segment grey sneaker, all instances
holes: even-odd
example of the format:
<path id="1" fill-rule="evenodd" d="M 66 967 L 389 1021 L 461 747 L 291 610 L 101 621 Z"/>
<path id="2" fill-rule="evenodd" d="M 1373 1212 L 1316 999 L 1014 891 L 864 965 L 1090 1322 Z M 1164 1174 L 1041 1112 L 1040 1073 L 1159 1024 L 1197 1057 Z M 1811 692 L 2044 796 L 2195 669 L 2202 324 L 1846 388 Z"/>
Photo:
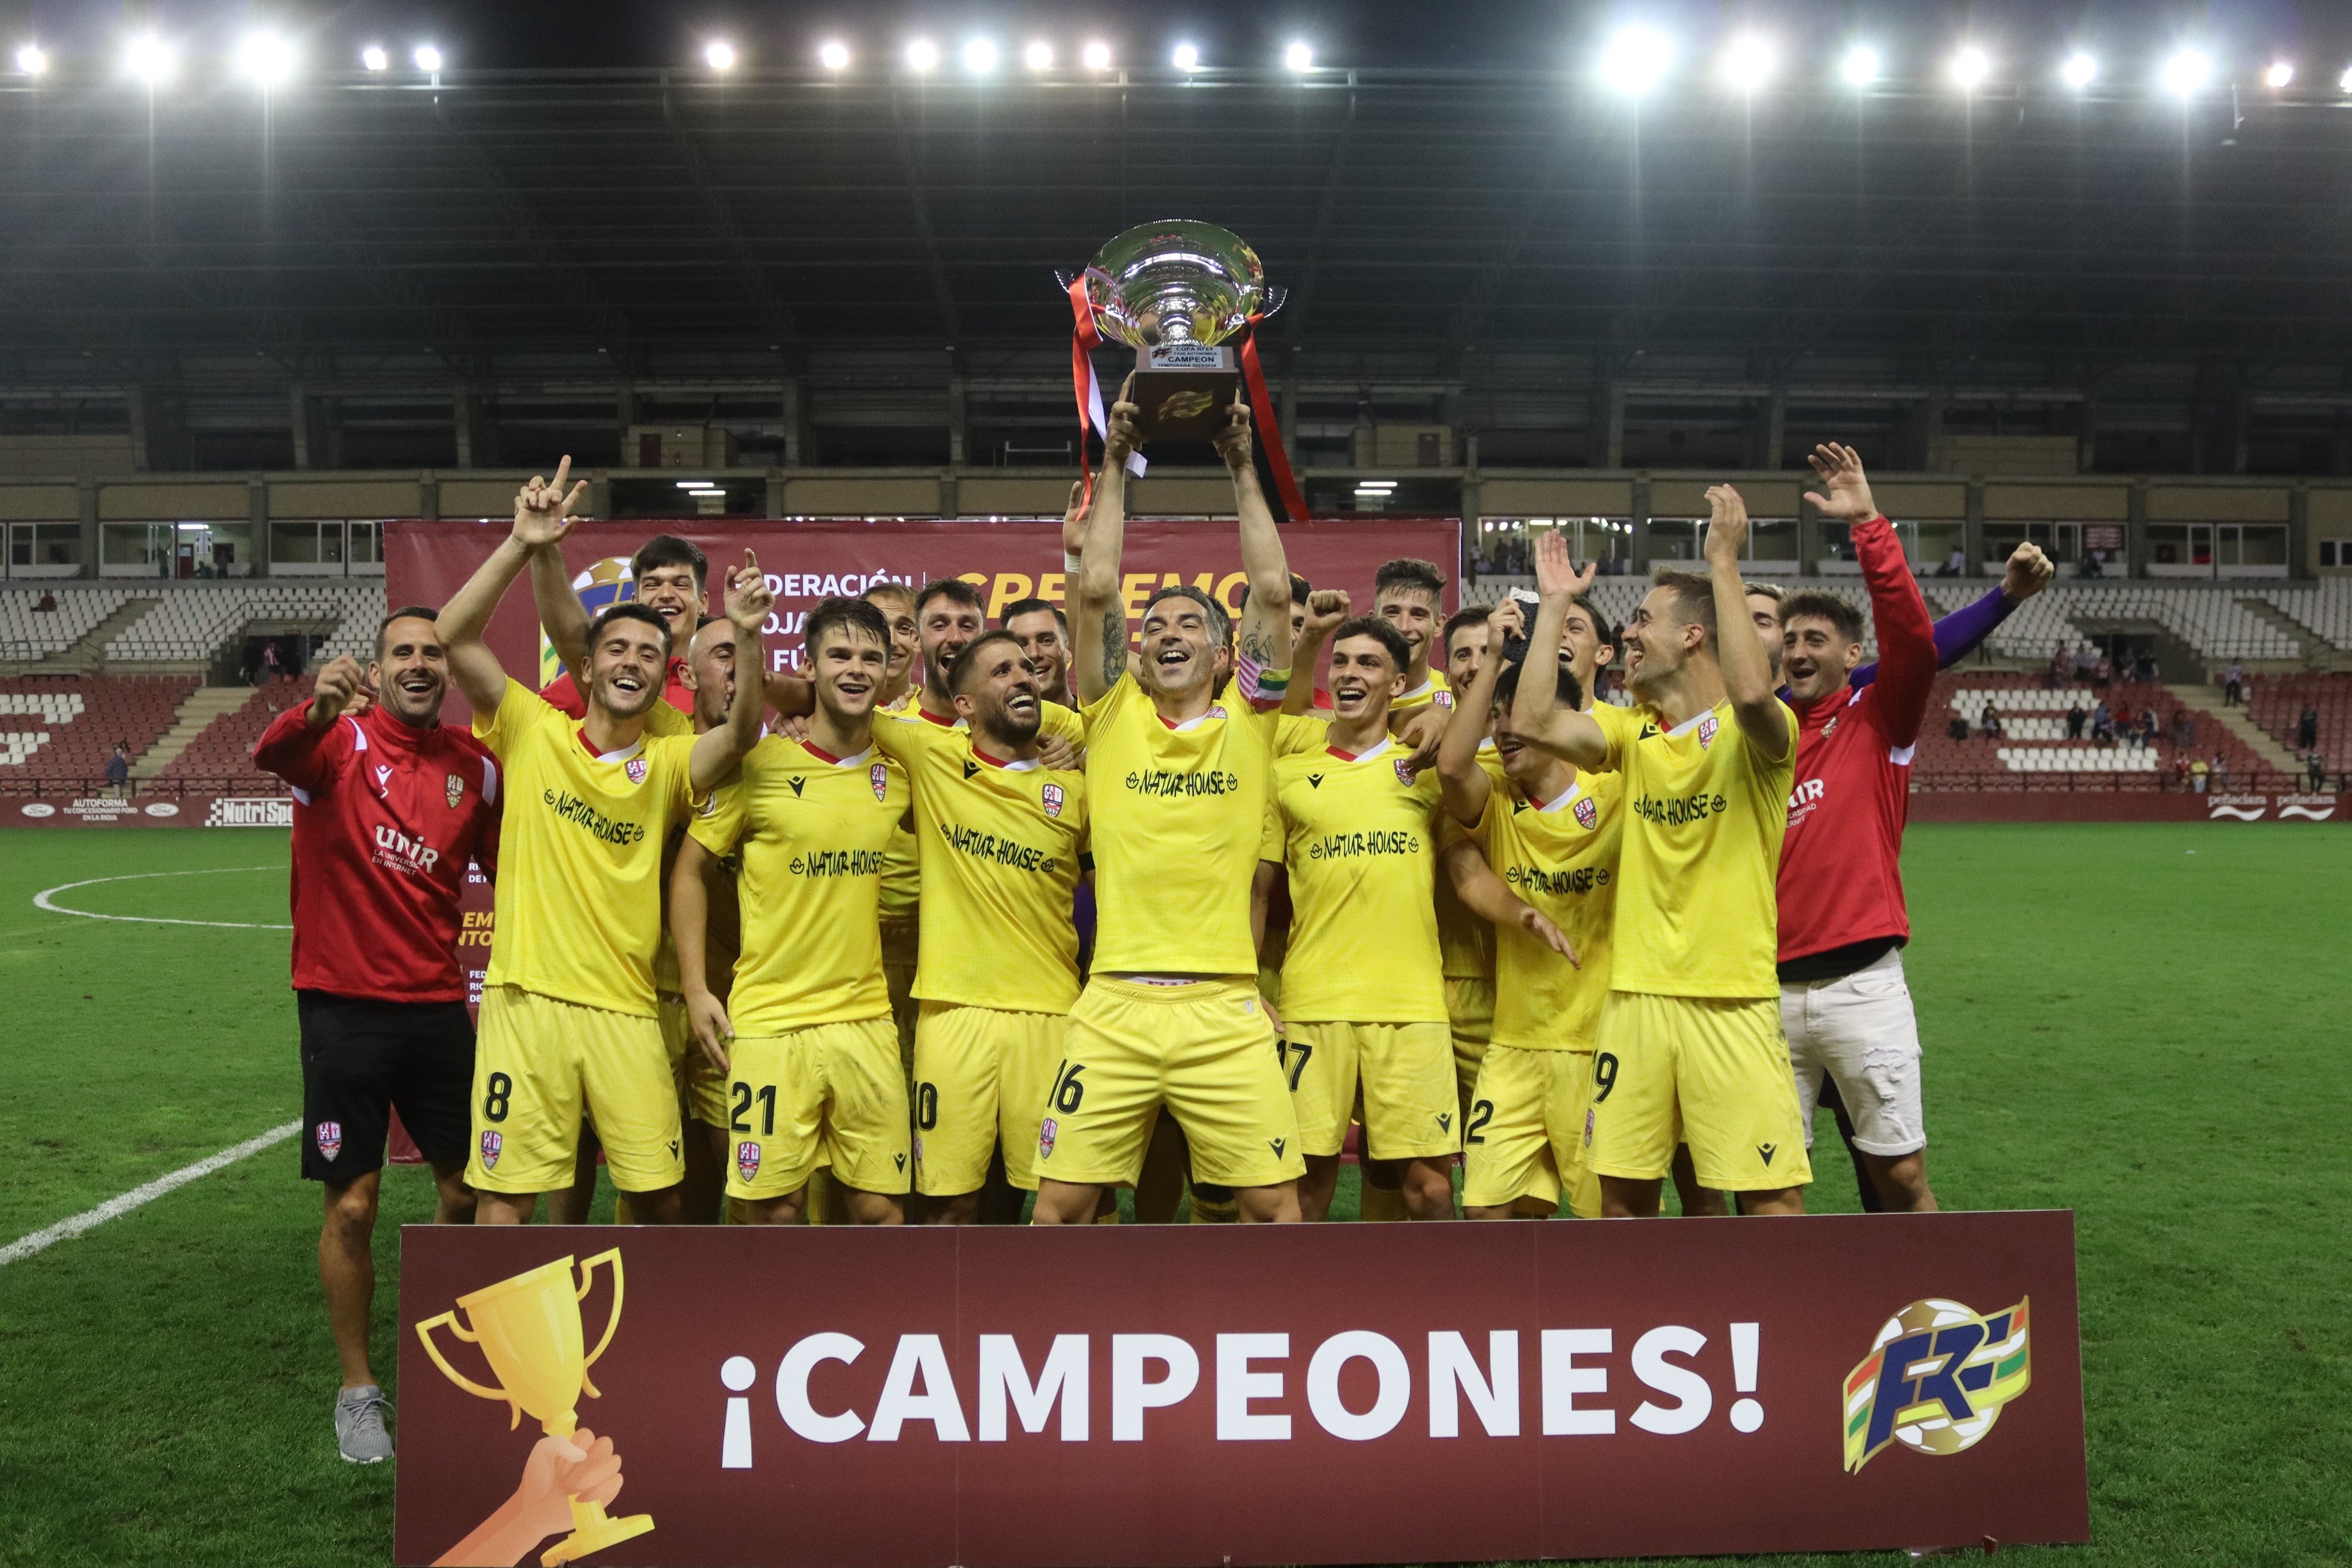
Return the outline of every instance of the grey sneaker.
<path id="1" fill-rule="evenodd" d="M 333 1418 L 341 1458 L 355 1464 L 373 1464 L 394 1458 L 394 1447 L 383 1420 L 388 1403 L 378 1385 L 341 1390 L 335 1406 Z"/>

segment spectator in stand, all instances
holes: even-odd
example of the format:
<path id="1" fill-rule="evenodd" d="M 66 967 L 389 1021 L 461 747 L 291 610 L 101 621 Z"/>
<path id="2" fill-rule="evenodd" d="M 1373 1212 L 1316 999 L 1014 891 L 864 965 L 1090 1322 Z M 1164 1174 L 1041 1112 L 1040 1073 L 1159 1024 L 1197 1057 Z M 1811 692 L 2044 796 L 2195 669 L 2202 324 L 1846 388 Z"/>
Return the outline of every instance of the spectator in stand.
<path id="1" fill-rule="evenodd" d="M 2091 737 L 2095 744 L 2102 746 L 2112 746 L 2115 739 L 2114 720 L 2103 699 L 2095 702 L 2090 719 Z"/>
<path id="2" fill-rule="evenodd" d="M 40 599 L 33 607 L 35 611 L 41 612 L 56 612 L 58 607 L 57 599 L 53 591 L 45 591 Z"/>
<path id="3" fill-rule="evenodd" d="M 2000 716 L 1993 704 L 1989 699 L 1980 712 L 1979 727 L 1980 735 L 1987 739 L 1999 739 L 2000 733 Z"/>
<path id="4" fill-rule="evenodd" d="M 2189 770 L 2192 787 L 2195 793 L 2202 795 L 2208 792 L 2210 769 L 2208 765 L 2201 758 L 2189 764 Z"/>
<path id="5" fill-rule="evenodd" d="M 2083 738 L 2088 716 L 2077 698 L 2073 703 L 2065 716 L 2066 737 L 2071 740 L 2079 740 Z"/>
<path id="6" fill-rule="evenodd" d="M 2048 665 L 2047 678 L 2049 689 L 2054 691 L 2062 688 L 2066 682 L 2069 664 L 2068 650 L 2062 638 L 2056 644 Z"/>
<path id="7" fill-rule="evenodd" d="M 2243 700 L 2242 688 L 2244 672 L 2242 664 L 2233 661 L 2223 671 L 2224 698 L 2225 706 L 2241 706 Z"/>
<path id="8" fill-rule="evenodd" d="M 2310 793 L 2326 793 L 2326 757 L 2320 750 L 2313 749 L 2306 758 L 2306 785 Z"/>
<path id="9" fill-rule="evenodd" d="M 105 765 L 105 775 L 108 793 L 120 798 L 128 798 L 129 792 L 128 785 L 130 762 L 126 742 L 118 742 Z"/>
<path id="10" fill-rule="evenodd" d="M 2316 747 L 2319 716 L 2316 707 L 2307 705 L 2300 713 L 2297 723 L 2296 740 L 2297 748 L 2308 751 Z"/>
<path id="11" fill-rule="evenodd" d="M 2074 679 L 2086 682 L 2091 678 L 2095 669 L 2096 656 L 2089 643 L 2085 641 L 2078 643 L 2073 654 L 2073 667 Z"/>
<path id="12" fill-rule="evenodd" d="M 2190 764 L 2185 755 L 2175 754 L 2172 773 L 2174 788 L 2186 790 L 2189 786 Z"/>
<path id="13" fill-rule="evenodd" d="M 2135 678 L 2143 684 L 2154 682 L 2158 676 L 2158 669 L 2156 658 L 2152 653 L 2142 653 L 2137 661 L 2135 666 Z"/>
<path id="14" fill-rule="evenodd" d="M 276 640 L 265 640 L 261 652 L 262 682 L 266 683 L 276 680 L 279 674 L 280 658 Z"/>
<path id="15" fill-rule="evenodd" d="M 2195 721 L 2189 708 L 2182 706 L 2175 709 L 2172 724 L 2174 747 L 2185 752 L 2193 745 L 2195 737 Z"/>
<path id="16" fill-rule="evenodd" d="M 2143 748 L 2153 748 L 2158 742 L 2158 727 L 2155 707 L 2152 704 L 2142 711 L 2140 717 L 2139 744 Z"/>
<path id="17" fill-rule="evenodd" d="M 2126 746 L 2137 744 L 2137 730 L 2136 718 L 2127 703 L 2119 703 L 2113 713 L 2112 732 L 2116 741 Z"/>
<path id="18" fill-rule="evenodd" d="M 1947 559 L 1939 576 L 1960 577 L 1967 575 L 1968 559 L 1964 548 L 1956 546 Z"/>
<path id="19" fill-rule="evenodd" d="M 2102 692 L 2111 685 L 2115 672 L 2113 664 L 2108 654 L 2103 651 L 2096 655 L 2094 670 L 2094 680 Z"/>
<path id="20" fill-rule="evenodd" d="M 2083 579 L 2098 579 L 2104 577 L 2104 563 L 2105 552 L 2102 549 L 2095 549 L 2086 556 L 2080 567 L 2077 576 Z"/>
<path id="21" fill-rule="evenodd" d="M 2210 773 L 2215 792 L 2225 792 L 2229 785 L 2229 770 L 2225 753 L 2216 749 L 2210 763 Z"/>
<path id="22" fill-rule="evenodd" d="M 1954 712 L 1947 729 L 1948 737 L 1957 742 L 1964 742 L 1969 738 L 1969 722 L 1961 713 Z"/>

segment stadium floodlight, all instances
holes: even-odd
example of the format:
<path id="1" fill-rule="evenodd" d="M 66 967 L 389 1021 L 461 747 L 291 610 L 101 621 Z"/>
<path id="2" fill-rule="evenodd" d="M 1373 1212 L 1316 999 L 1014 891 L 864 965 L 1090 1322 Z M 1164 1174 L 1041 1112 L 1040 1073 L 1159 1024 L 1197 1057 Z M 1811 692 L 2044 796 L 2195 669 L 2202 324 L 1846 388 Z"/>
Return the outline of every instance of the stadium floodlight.
<path id="1" fill-rule="evenodd" d="M 1190 73 L 1198 68 L 1201 57 L 1199 48 L 1189 43 L 1179 43 L 1171 52 L 1171 61 L 1177 69 Z"/>
<path id="2" fill-rule="evenodd" d="M 2347 93 L 2352 93 L 2352 67 L 2348 67 L 2339 79 L 2339 90 Z"/>
<path id="3" fill-rule="evenodd" d="M 389 53 L 382 45 L 372 44 L 363 47 L 361 53 L 361 62 L 364 69 L 372 73 L 382 73 L 389 68 Z"/>
<path id="4" fill-rule="evenodd" d="M 1992 66 L 1990 55 L 1978 46 L 1969 45 L 1962 47 L 1953 56 L 1948 68 L 1950 77 L 1955 85 L 1966 91 L 1973 91 L 1984 85 L 1990 78 Z"/>
<path id="5" fill-rule="evenodd" d="M 1086 69 L 1097 71 L 1107 69 L 1110 67 L 1112 58 L 1110 47 L 1106 42 L 1091 41 L 1084 47 L 1081 57 Z"/>
<path id="6" fill-rule="evenodd" d="M 1727 47 L 1718 64 L 1717 74 L 1727 89 L 1745 94 L 1752 94 L 1767 83 L 1778 68 L 1778 54 L 1768 39 L 1755 33 L 1744 33 L 1734 37 Z"/>
<path id="7" fill-rule="evenodd" d="M 938 68 L 940 57 L 937 46 L 930 39 L 919 37 L 908 44 L 906 53 L 907 63 L 917 72 L 928 72 Z"/>
<path id="8" fill-rule="evenodd" d="M 1858 88 L 1869 87 L 1877 79 L 1882 70 L 1882 58 L 1876 50 L 1865 45 L 1855 45 L 1848 49 L 1840 61 L 1840 75 L 1848 85 Z"/>
<path id="9" fill-rule="evenodd" d="M 2061 79 L 2069 87 L 2078 90 L 2087 88 L 2097 77 L 2097 64 L 2095 57 L 2084 51 L 2077 50 L 2068 55 L 2060 69 Z"/>
<path id="10" fill-rule="evenodd" d="M 2213 63 L 2210 56 L 2193 47 L 2184 47 L 2177 51 L 2165 61 L 2160 73 L 2160 81 L 2166 90 L 2181 99 L 2190 98 L 2209 85 L 2213 73 Z"/>
<path id="11" fill-rule="evenodd" d="M 1029 70 L 1042 72 L 1051 68 L 1055 61 L 1055 50 L 1051 43 L 1044 40 L 1034 40 L 1025 46 L 1024 52 L 1024 64 Z"/>
<path id="12" fill-rule="evenodd" d="M 124 64 L 129 73 L 152 88 L 163 82 L 173 74 L 176 62 L 176 53 L 169 45 L 153 33 L 142 33 L 131 38 L 125 48 Z"/>
<path id="13" fill-rule="evenodd" d="M 1620 29 L 1603 48 L 1598 69 L 1604 84 L 1622 95 L 1632 99 L 1647 93 L 1662 80 L 1672 63 L 1675 51 L 1671 41 L 1663 34 L 1645 26 L 1633 26 Z"/>
<path id="14" fill-rule="evenodd" d="M 846 68 L 850 62 L 850 52 L 845 45 L 838 40 L 827 40 L 819 47 L 818 55 L 821 65 L 829 70 L 837 71 Z"/>
<path id="15" fill-rule="evenodd" d="M 49 68 L 50 61 L 46 52 L 36 44 L 27 43 L 20 46 L 15 52 L 14 62 L 16 69 L 25 76 L 37 77 L 46 74 Z"/>
<path id="16" fill-rule="evenodd" d="M 992 40 L 983 37 L 969 40 L 962 48 L 961 55 L 962 63 L 967 70 L 976 75 L 986 74 L 994 70 L 999 63 L 999 47 Z"/>
<path id="17" fill-rule="evenodd" d="M 2282 89 L 2291 85 L 2294 79 L 2295 68 L 2292 62 L 2284 60 L 2275 60 L 2266 68 L 2263 78 L 2265 86 L 2274 89 Z"/>
<path id="18" fill-rule="evenodd" d="M 677 487 L 682 490 L 691 490 L 711 487 L 712 481 L 703 478 L 688 478 L 676 481 Z"/>
<path id="19" fill-rule="evenodd" d="M 1286 45 L 1284 54 L 1284 63 L 1286 68 L 1296 73 L 1303 73 L 1311 69 L 1314 62 L 1314 55 L 1311 47 L 1302 39 Z"/>
<path id="20" fill-rule="evenodd" d="M 722 39 L 713 39 L 707 44 L 703 52 L 706 63 L 711 69 L 723 72 L 731 69 L 737 63 L 737 52 L 730 43 Z"/>
<path id="21" fill-rule="evenodd" d="M 292 74 L 295 59 L 294 47 L 280 35 L 268 32 L 257 32 L 245 37 L 239 43 L 236 57 L 238 73 L 249 81 L 265 88 L 279 85 Z"/>
<path id="22" fill-rule="evenodd" d="M 437 47 L 431 44 L 424 44 L 416 47 L 413 54 L 413 60 L 416 68 L 430 73 L 436 73 L 444 68 L 446 61 L 444 54 Z"/>

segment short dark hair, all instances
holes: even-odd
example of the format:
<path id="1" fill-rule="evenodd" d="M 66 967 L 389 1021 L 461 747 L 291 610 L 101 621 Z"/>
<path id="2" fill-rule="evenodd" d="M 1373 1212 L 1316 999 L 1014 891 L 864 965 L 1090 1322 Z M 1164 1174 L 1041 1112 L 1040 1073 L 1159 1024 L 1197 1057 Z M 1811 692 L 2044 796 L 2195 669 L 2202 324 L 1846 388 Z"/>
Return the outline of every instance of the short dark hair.
<path id="1" fill-rule="evenodd" d="M 607 627 L 614 622 L 625 619 L 646 622 L 659 631 L 666 655 L 671 649 L 672 634 L 669 623 L 659 612 L 633 600 L 612 603 L 594 617 L 589 627 L 586 639 L 587 647 L 592 651 Z"/>
<path id="2" fill-rule="evenodd" d="M 691 570 L 698 595 L 704 592 L 708 582 L 708 562 L 704 552 L 690 541 L 675 535 L 656 535 L 641 546 L 632 559 L 632 583 L 651 570 L 684 565 Z"/>
<path id="3" fill-rule="evenodd" d="M 439 612 L 430 607 L 416 605 L 412 605 L 394 610 L 385 616 L 380 623 L 376 642 L 377 657 L 382 658 L 385 645 L 385 636 L 391 624 L 402 619 L 421 619 L 430 622 L 437 622 Z"/>
<path id="4" fill-rule="evenodd" d="M 1295 571 L 1288 575 L 1294 610 L 1303 609 L 1312 590 L 1308 580 Z M 1246 610 L 1250 594 L 1249 586 L 1245 579 L 1239 590 L 1239 608 Z"/>
<path id="5" fill-rule="evenodd" d="M 1613 650 L 1621 645 L 1621 640 L 1606 617 L 1602 615 L 1588 595 L 1577 594 L 1570 599 L 1570 605 L 1586 615 L 1592 624 L 1601 642 Z"/>
<path id="6" fill-rule="evenodd" d="M 1357 637 L 1369 637 L 1379 643 L 1399 673 L 1404 672 L 1410 665 L 1410 649 L 1402 634 L 1385 619 L 1376 616 L 1355 616 L 1342 622 L 1332 633 L 1329 645 L 1335 648 L 1343 640 Z"/>
<path id="7" fill-rule="evenodd" d="M 1485 624 L 1492 613 L 1492 605 L 1465 606 L 1445 620 L 1441 630 L 1440 645 L 1446 657 L 1450 658 L 1452 639 L 1457 632 L 1470 626 Z"/>
<path id="8" fill-rule="evenodd" d="M 978 587 L 959 577 L 943 577 L 929 580 L 915 596 L 916 613 L 919 619 L 929 603 L 934 599 L 945 598 L 978 612 L 983 612 L 983 601 Z"/>
<path id="9" fill-rule="evenodd" d="M 1847 643 L 1861 643 L 1864 638 L 1864 622 L 1860 612 L 1845 600 L 1836 595 L 1817 591 L 1807 591 L 1787 595 L 1780 601 L 1782 625 L 1799 617 L 1811 617 L 1829 620 Z"/>
<path id="10" fill-rule="evenodd" d="M 1063 608 L 1043 598 L 1031 597 L 1014 601 L 1007 604 L 1000 616 L 999 628 L 1003 630 L 1015 617 L 1049 611 L 1055 618 L 1057 625 L 1066 640 L 1068 630 L 1068 621 Z"/>
<path id="11" fill-rule="evenodd" d="M 1207 591 L 1195 585 L 1176 583 L 1164 585 L 1151 593 L 1143 608 L 1143 615 L 1148 616 L 1153 606 L 1170 598 L 1181 597 L 1196 603 L 1203 609 L 1211 630 L 1213 641 L 1219 646 L 1229 643 L 1232 635 L 1232 618 Z"/>
<path id="12" fill-rule="evenodd" d="M 1375 599 L 1393 588 L 1412 588 L 1427 592 L 1435 601 L 1442 594 L 1447 581 L 1434 563 L 1415 558 L 1399 558 L 1383 563 L 1377 570 L 1374 581 Z"/>
<path id="13" fill-rule="evenodd" d="M 1654 572 L 1654 585 L 1670 590 L 1674 594 L 1676 610 L 1685 622 L 1696 622 L 1704 628 L 1709 646 L 1713 643 L 1717 632 L 1717 619 L 1711 577 L 1699 573 L 1662 568 Z"/>
<path id="14" fill-rule="evenodd" d="M 810 614 L 803 630 L 803 647 L 813 653 L 825 633 L 843 627 L 865 634 L 887 651 L 891 643 L 889 626 L 879 610 L 866 599 L 835 596 L 824 600 Z"/>
<path id="15" fill-rule="evenodd" d="M 1570 708 L 1581 708 L 1583 698 L 1582 688 L 1568 664 L 1564 660 L 1558 663 L 1556 693 L 1559 701 Z M 1507 709 L 1514 702 L 1523 667 L 1523 661 L 1507 664 L 1497 680 L 1494 695 L 1495 706 Z"/>
<path id="16" fill-rule="evenodd" d="M 983 632 L 965 646 L 950 663 L 947 674 L 948 690 L 951 695 L 962 693 L 967 675 L 977 672 L 980 666 L 977 653 L 994 643 L 1011 646 L 1017 658 L 1021 653 L 1019 641 L 1013 634 L 1000 628 Z"/>

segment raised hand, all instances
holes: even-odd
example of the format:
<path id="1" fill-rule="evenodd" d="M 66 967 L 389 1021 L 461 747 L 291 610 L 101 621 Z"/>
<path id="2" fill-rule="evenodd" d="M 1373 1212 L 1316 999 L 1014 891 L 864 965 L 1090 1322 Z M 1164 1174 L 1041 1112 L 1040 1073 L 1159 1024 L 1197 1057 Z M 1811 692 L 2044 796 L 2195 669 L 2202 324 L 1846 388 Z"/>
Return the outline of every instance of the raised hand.
<path id="1" fill-rule="evenodd" d="M 1574 597 L 1589 591 L 1597 570 L 1597 561 L 1590 562 L 1580 574 L 1574 570 L 1564 535 L 1552 528 L 1536 536 L 1534 557 L 1538 592 L 1547 599 L 1563 595 Z"/>
<path id="2" fill-rule="evenodd" d="M 725 596 L 727 618 L 740 631 L 759 634 L 774 603 L 772 593 L 751 549 L 746 547 L 743 567 L 730 575 Z"/>
<path id="3" fill-rule="evenodd" d="M 1490 634 L 1489 648 L 1490 655 L 1499 653 L 1506 638 L 1523 638 L 1526 633 L 1526 622 L 1524 610 L 1519 601 L 1507 596 L 1491 609 L 1487 621 Z"/>
<path id="4" fill-rule="evenodd" d="M 1237 385 L 1234 402 L 1227 408 L 1227 422 L 1213 437 L 1213 444 L 1230 470 L 1238 470 L 1251 465 L 1254 449 L 1254 434 L 1252 413 L 1243 390 Z"/>
<path id="5" fill-rule="evenodd" d="M 1864 521 L 1878 515 L 1857 453 L 1851 447 L 1834 444 L 1822 444 L 1810 455 L 1808 460 L 1827 490 L 1826 495 L 1808 491 L 1804 497 L 1823 517 L 1853 523 Z"/>
<path id="6" fill-rule="evenodd" d="M 348 655 L 340 655 L 329 663 L 320 673 L 316 680 L 308 722 L 312 728 L 322 728 L 331 724 L 351 705 L 363 687 L 363 672 L 356 660 Z"/>
<path id="7" fill-rule="evenodd" d="M 1749 518 L 1743 500 L 1735 488 L 1727 485 L 1717 485 L 1705 493 L 1713 511 L 1704 546 L 1706 557 L 1710 564 L 1737 563 L 1749 533 Z"/>
<path id="8" fill-rule="evenodd" d="M 512 536 L 519 543 L 533 548 L 558 543 L 571 532 L 577 519 L 572 516 L 589 489 L 587 480 L 577 481 L 566 491 L 570 460 L 568 455 L 562 459 L 552 483 L 534 475 L 516 497 Z"/>
<path id="9" fill-rule="evenodd" d="M 1122 467 L 1127 456 L 1143 445 L 1143 435 L 1139 422 L 1140 409 L 1132 400 L 1133 372 L 1129 372 L 1110 409 L 1106 437 L 1106 468 Z"/>
<path id="10" fill-rule="evenodd" d="M 2001 592 L 2013 605 L 2032 597 L 2049 584 L 2054 576 L 2055 568 L 2039 546 L 2027 541 L 2020 545 L 2009 559 L 2001 583 Z"/>
<path id="11" fill-rule="evenodd" d="M 1062 526 L 1063 549 L 1066 556 L 1078 557 L 1084 553 L 1087 504 L 1087 488 L 1084 481 L 1072 481 Z"/>
<path id="12" fill-rule="evenodd" d="M 1307 617 L 1304 626 L 1304 633 L 1318 642 L 1327 640 L 1329 634 L 1349 617 L 1351 608 L 1351 597 L 1343 590 L 1316 590 L 1310 591 L 1307 602 Z"/>

